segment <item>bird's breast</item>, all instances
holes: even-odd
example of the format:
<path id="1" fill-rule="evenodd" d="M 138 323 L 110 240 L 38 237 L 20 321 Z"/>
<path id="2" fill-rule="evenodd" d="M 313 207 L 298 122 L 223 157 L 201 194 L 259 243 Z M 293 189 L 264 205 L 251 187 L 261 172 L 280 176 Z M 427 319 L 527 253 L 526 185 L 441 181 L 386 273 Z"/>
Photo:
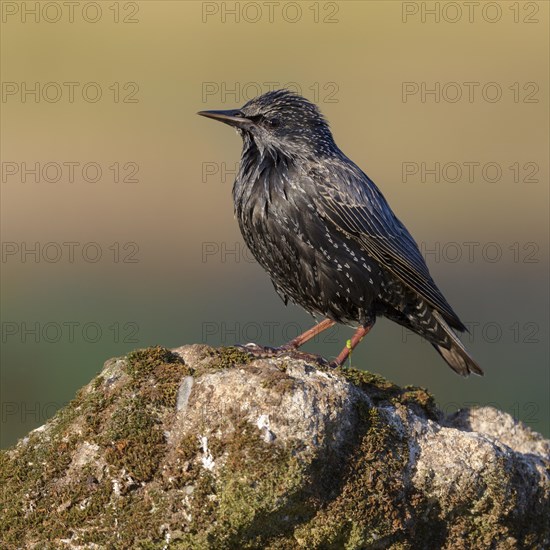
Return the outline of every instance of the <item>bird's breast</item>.
<path id="1" fill-rule="evenodd" d="M 352 249 L 353 244 L 342 234 L 332 231 L 314 207 L 315 186 L 306 172 L 297 167 L 284 171 L 259 166 L 242 174 L 250 176 L 236 182 L 235 209 L 244 240 L 259 263 L 269 274 L 278 292 L 285 300 L 289 298 L 310 311 L 326 315 L 343 322 L 367 318 L 375 290 L 375 277 L 368 258 L 361 256 L 360 251 Z"/>

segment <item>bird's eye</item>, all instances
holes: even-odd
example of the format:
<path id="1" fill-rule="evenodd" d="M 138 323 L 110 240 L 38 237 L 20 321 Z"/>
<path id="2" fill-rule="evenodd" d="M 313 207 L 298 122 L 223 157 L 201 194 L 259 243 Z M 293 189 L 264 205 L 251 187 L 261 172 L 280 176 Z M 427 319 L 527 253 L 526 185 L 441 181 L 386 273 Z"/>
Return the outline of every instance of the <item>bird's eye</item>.
<path id="1" fill-rule="evenodd" d="M 271 118 L 266 120 L 266 124 L 271 128 L 275 128 L 279 126 L 280 126 L 280 119 L 276 117 L 275 118 Z"/>
<path id="2" fill-rule="evenodd" d="M 244 113 L 241 111 L 235 111 L 233 114 L 234 117 L 244 117 Z"/>

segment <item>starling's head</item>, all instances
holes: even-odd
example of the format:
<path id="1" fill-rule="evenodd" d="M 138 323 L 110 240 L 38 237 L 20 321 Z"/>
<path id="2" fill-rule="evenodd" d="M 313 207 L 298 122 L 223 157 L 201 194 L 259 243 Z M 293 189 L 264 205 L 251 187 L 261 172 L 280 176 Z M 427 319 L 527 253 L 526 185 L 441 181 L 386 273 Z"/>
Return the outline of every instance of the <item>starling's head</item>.
<path id="1" fill-rule="evenodd" d="M 240 109 L 224 111 L 202 111 L 197 114 L 221 121 L 236 128 L 245 141 L 250 140 L 261 150 L 274 150 L 288 155 L 309 156 L 313 154 L 328 154 L 336 149 L 333 138 L 327 123 L 317 106 L 301 96 L 287 90 L 275 90 L 267 93 L 250 100 Z"/>

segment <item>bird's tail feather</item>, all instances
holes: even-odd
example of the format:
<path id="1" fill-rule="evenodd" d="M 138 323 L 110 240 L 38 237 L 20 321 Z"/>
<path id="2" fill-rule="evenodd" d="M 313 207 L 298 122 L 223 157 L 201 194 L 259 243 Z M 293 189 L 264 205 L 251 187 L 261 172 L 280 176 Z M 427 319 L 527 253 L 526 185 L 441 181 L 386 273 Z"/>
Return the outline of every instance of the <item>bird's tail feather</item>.
<path id="1" fill-rule="evenodd" d="M 442 345 L 433 344 L 435 348 L 447 363 L 454 371 L 463 376 L 467 376 L 472 373 L 482 376 L 484 373 L 477 363 L 469 354 L 460 340 L 436 310 L 434 314 L 437 318 L 441 326 L 449 337 L 450 341 L 450 346 L 446 347 Z"/>

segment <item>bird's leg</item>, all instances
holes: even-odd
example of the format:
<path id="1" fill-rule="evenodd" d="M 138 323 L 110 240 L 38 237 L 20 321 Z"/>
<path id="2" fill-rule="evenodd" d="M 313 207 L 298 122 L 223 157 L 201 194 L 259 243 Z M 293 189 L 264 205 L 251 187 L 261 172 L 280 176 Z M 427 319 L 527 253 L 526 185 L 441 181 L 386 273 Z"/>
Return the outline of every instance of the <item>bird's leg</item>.
<path id="1" fill-rule="evenodd" d="M 297 349 L 320 333 L 335 325 L 337 323 L 334 321 L 329 319 L 325 319 L 311 328 L 288 342 L 278 349 Z"/>
<path id="2" fill-rule="evenodd" d="M 332 367 L 338 367 L 342 365 L 346 360 L 350 354 L 361 341 L 364 337 L 371 329 L 373 324 L 365 326 L 359 327 L 354 334 L 351 339 L 346 345 L 336 359 L 330 363 Z"/>
<path id="3" fill-rule="evenodd" d="M 336 322 L 329 319 L 326 319 L 311 328 L 280 347 L 274 348 L 269 348 L 257 346 L 256 344 L 249 344 L 242 346 L 245 349 L 250 353 L 262 357 L 266 357 L 275 356 L 281 353 L 288 352 L 295 352 L 303 359 L 319 360 L 320 359 L 316 356 L 297 351 L 299 347 L 306 343 L 320 333 L 336 324 Z"/>

